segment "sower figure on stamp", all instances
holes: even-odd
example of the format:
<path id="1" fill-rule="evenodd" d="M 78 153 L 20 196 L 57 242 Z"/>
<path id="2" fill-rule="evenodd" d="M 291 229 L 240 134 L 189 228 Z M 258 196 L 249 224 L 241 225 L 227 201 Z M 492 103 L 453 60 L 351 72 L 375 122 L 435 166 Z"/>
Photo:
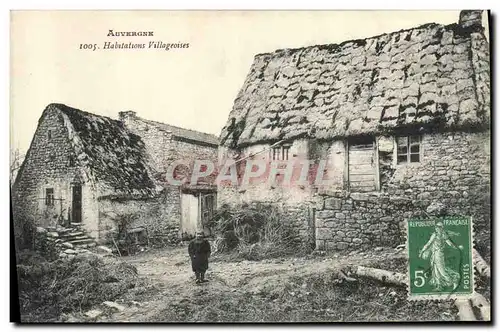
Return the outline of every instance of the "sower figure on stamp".
<path id="1" fill-rule="evenodd" d="M 430 261 L 431 277 L 428 283 L 436 288 L 434 290 L 440 290 L 446 287 L 451 287 L 456 288 L 460 279 L 460 274 L 452 268 L 447 265 L 445 258 L 445 247 L 447 245 L 458 250 L 462 250 L 464 246 L 457 245 L 451 240 L 450 235 L 457 236 L 458 234 L 444 228 L 443 222 L 439 221 L 435 225 L 435 229 L 427 242 L 419 252 L 419 257 Z M 433 202 L 427 209 L 427 213 L 431 213 L 443 219 L 446 215 L 446 208 L 444 204 L 436 202 Z"/>
<path id="2" fill-rule="evenodd" d="M 457 286 L 460 279 L 460 274 L 452 268 L 447 265 L 445 259 L 445 246 L 448 245 L 458 250 L 462 250 L 463 246 L 454 244 L 450 238 L 450 234 L 455 234 L 444 229 L 442 222 L 437 222 L 435 226 L 435 230 L 428 241 L 420 251 L 419 253 L 419 257 L 430 261 L 431 273 L 431 277 L 429 283 L 437 290 L 452 286 L 454 290 Z"/>
<path id="3" fill-rule="evenodd" d="M 205 273 L 208 268 L 208 259 L 211 253 L 211 248 L 209 242 L 204 238 L 204 234 L 201 230 L 196 233 L 196 238 L 189 243 L 188 250 L 192 265 L 193 272 L 195 272 L 196 280 L 197 284 L 208 281 L 204 279 Z"/>

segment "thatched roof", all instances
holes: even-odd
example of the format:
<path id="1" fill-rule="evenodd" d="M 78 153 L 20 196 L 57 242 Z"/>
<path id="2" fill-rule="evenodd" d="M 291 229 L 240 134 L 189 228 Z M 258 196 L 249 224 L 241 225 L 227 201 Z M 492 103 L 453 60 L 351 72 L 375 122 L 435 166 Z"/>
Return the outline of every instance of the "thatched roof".
<path id="1" fill-rule="evenodd" d="M 404 127 L 431 125 L 456 129 L 471 126 L 481 126 L 489 124 L 489 48 L 481 26 L 474 25 L 467 27 L 456 24 L 449 25 L 427 24 L 416 28 L 394 32 L 360 40 L 347 41 L 340 44 L 320 45 L 302 48 L 278 50 L 274 52 L 256 55 L 247 78 L 235 101 L 227 123 L 221 133 L 221 144 L 228 146 L 239 146 L 302 137 L 330 139 L 356 135 L 385 133 Z"/>
<path id="2" fill-rule="evenodd" d="M 52 111 L 60 112 L 68 130 L 69 139 L 74 148 L 78 160 L 78 164 L 90 172 L 90 176 L 104 189 L 101 194 L 107 193 L 112 196 L 149 196 L 155 193 L 155 185 L 149 174 L 148 166 L 145 154 L 145 146 L 140 137 L 129 132 L 120 121 L 86 112 L 61 104 L 49 104 L 43 114 Z"/>

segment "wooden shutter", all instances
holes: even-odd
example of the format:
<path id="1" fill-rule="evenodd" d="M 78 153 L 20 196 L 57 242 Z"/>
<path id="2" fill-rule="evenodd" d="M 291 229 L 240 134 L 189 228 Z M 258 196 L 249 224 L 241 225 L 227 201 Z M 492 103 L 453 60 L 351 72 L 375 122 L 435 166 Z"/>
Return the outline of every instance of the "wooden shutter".
<path id="1" fill-rule="evenodd" d="M 372 191 L 376 190 L 376 171 L 374 142 L 372 138 L 359 140 L 349 142 L 348 170 L 349 174 L 349 186 L 351 191 L 364 192 Z"/>

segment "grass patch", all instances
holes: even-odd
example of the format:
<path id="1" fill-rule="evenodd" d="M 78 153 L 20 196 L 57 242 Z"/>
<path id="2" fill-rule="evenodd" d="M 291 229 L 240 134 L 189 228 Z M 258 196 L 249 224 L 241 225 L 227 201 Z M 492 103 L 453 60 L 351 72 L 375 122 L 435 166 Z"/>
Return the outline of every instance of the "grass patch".
<path id="1" fill-rule="evenodd" d="M 27 252 L 19 255 L 17 269 L 21 318 L 22 322 L 46 322 L 57 321 L 62 313 L 81 312 L 105 301 L 112 301 L 123 295 L 133 288 L 137 291 L 147 289 L 143 281 L 138 277 L 136 267 L 112 258 L 107 259 L 91 254 L 77 256 L 70 260 L 58 260 L 50 262 L 33 253 Z"/>
<path id="2" fill-rule="evenodd" d="M 211 293 L 202 289 L 196 291 L 195 296 L 171 303 L 152 317 L 150 321 L 175 322 L 345 322 L 350 321 L 354 322 L 421 321 L 431 321 L 454 320 L 455 312 L 450 301 L 445 302 L 407 301 L 405 287 L 389 287 L 373 280 L 363 279 L 353 282 L 340 282 L 333 273 L 325 273 L 321 275 L 296 276 L 278 284 L 264 285 L 256 291 L 246 291 Z"/>

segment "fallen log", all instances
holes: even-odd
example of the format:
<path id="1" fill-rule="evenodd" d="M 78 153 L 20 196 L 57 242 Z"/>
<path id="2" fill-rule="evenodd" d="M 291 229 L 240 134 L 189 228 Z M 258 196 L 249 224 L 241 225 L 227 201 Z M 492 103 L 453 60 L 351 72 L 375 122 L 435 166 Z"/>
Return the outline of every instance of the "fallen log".
<path id="1" fill-rule="evenodd" d="M 477 250 L 473 248 L 472 253 L 473 262 L 474 266 L 481 276 L 489 278 L 491 278 L 490 266 L 488 264 L 481 256 L 477 251 Z"/>
<path id="2" fill-rule="evenodd" d="M 341 278 L 349 282 L 353 282 L 357 281 L 356 279 L 348 276 L 341 270 L 339 270 L 339 274 Z"/>
<path id="3" fill-rule="evenodd" d="M 471 303 L 480 310 L 483 320 L 488 321 L 490 320 L 490 306 L 486 299 L 482 295 L 475 293 L 471 300 L 463 299 L 457 299 L 453 302 L 459 311 L 458 316 L 461 321 L 475 321 L 477 320 L 472 309 Z M 372 278 L 383 282 L 398 285 L 406 285 L 406 277 L 404 274 L 385 270 L 360 266 L 354 267 L 354 273 L 359 276 Z"/>
<path id="4" fill-rule="evenodd" d="M 475 316 L 471 306 L 469 300 L 465 299 L 456 299 L 454 303 L 455 303 L 455 305 L 458 309 L 459 310 L 458 315 L 460 319 L 460 321 L 475 321 L 477 320 Z"/>
<path id="5" fill-rule="evenodd" d="M 483 320 L 484 321 L 488 321 L 492 320 L 490 315 L 491 311 L 490 305 L 484 296 L 478 293 L 474 293 L 471 299 L 471 302 L 473 306 L 477 307 L 480 311 L 481 316 Z"/>
<path id="6" fill-rule="evenodd" d="M 354 273 L 358 276 L 369 277 L 387 283 L 398 285 L 406 285 L 406 276 L 403 274 L 397 272 L 393 272 L 380 269 L 372 268 L 361 266 L 357 266 Z"/>

